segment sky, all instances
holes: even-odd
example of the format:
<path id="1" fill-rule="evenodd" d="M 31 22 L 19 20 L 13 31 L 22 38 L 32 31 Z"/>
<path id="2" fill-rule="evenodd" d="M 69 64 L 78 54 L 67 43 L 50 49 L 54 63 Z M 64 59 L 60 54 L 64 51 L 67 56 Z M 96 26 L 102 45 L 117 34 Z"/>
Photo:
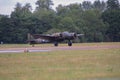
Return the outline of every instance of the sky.
<path id="1" fill-rule="evenodd" d="M 10 15 L 12 11 L 14 11 L 15 6 L 17 2 L 19 2 L 23 5 L 22 6 L 26 3 L 30 3 L 32 5 L 33 11 L 35 8 L 35 2 L 38 0 L 0 0 L 0 14 L 9 15 Z M 55 7 L 56 7 L 60 4 L 64 5 L 68 5 L 74 3 L 82 3 L 84 1 L 91 1 L 92 2 L 96 0 L 52 0 L 54 4 L 53 8 L 55 9 Z M 105 0 L 100 0 L 103 1 L 107 1 Z"/>

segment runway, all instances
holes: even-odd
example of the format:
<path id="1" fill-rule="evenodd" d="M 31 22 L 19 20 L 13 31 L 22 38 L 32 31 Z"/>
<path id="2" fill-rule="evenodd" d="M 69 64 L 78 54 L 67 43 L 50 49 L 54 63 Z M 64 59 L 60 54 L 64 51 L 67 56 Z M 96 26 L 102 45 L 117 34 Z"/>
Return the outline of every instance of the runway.
<path id="1" fill-rule="evenodd" d="M 31 52 L 31 53 L 34 52 L 43 52 L 56 51 L 72 50 L 94 50 L 105 49 L 103 50 L 108 49 L 120 49 L 120 45 L 111 45 L 113 46 L 109 45 L 100 45 L 96 46 L 98 45 L 94 45 L 92 46 L 70 46 L 72 47 L 66 46 L 61 46 L 55 47 L 53 46 L 49 47 L 51 46 L 47 47 L 37 47 L 39 46 L 32 47 L 18 48 L 0 48 L 0 54 L 4 53 L 8 53 L 6 54 L 11 53 L 18 53 Z"/>

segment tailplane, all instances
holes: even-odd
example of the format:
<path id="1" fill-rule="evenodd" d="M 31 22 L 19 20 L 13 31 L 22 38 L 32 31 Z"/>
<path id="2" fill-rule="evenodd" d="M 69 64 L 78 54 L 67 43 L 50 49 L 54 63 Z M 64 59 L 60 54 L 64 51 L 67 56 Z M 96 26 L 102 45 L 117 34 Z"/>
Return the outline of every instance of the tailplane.
<path id="1" fill-rule="evenodd" d="M 28 38 L 27 42 L 31 45 L 32 45 L 33 48 L 35 43 L 34 39 L 33 35 L 32 35 L 29 33 L 28 32 L 27 38 Z"/>
<path id="2" fill-rule="evenodd" d="M 33 40 L 34 39 L 32 35 L 31 35 L 29 32 L 27 36 L 28 40 L 27 41 L 29 42 Z"/>

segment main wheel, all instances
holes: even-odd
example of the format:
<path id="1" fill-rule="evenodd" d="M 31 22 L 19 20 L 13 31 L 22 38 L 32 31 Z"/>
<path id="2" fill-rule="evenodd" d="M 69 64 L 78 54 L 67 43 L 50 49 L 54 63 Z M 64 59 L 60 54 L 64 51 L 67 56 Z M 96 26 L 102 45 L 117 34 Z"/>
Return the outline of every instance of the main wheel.
<path id="1" fill-rule="evenodd" d="M 72 46 L 72 42 L 70 41 L 68 41 L 68 46 Z"/>
<path id="2" fill-rule="evenodd" d="M 58 42 L 54 42 L 54 46 L 58 46 Z"/>

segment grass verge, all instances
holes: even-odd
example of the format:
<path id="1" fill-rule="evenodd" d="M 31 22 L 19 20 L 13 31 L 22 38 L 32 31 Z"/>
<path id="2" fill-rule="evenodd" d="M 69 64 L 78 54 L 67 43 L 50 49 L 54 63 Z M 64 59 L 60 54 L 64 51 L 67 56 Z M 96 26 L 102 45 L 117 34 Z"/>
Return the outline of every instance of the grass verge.
<path id="1" fill-rule="evenodd" d="M 0 80 L 92 80 L 96 79 L 98 80 L 102 78 L 102 80 L 106 80 L 107 78 L 112 79 L 120 79 L 120 57 L 120 49 L 107 49 L 103 50 L 85 50 L 79 51 L 81 50 L 61 51 L 42 52 L 36 53 L 30 53 L 12 54 L 0 54 Z"/>

